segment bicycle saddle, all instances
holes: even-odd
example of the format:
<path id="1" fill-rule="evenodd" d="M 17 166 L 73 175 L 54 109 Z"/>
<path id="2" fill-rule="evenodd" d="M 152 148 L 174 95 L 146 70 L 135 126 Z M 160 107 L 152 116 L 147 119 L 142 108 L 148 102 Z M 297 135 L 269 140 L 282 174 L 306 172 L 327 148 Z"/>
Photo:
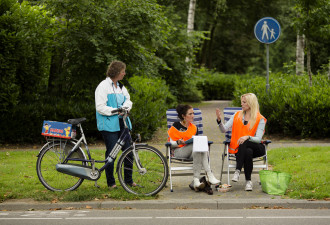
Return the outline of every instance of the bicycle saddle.
<path id="1" fill-rule="evenodd" d="M 69 124 L 76 125 L 81 123 L 87 120 L 85 119 L 87 118 L 77 118 L 75 119 L 69 119 L 68 122 Z"/>

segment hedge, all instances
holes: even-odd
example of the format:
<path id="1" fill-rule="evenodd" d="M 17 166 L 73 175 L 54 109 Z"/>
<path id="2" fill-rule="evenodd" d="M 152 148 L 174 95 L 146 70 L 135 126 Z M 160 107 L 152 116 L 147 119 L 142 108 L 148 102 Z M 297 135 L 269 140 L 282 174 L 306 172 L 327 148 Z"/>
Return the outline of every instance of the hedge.
<path id="1" fill-rule="evenodd" d="M 266 92 L 266 77 L 258 77 L 248 80 L 244 80 L 237 82 L 235 87 L 233 105 L 240 105 L 240 96 L 245 93 L 251 92 L 256 94 L 258 98 L 261 112 L 267 119 L 266 131 L 270 134 L 280 134 L 286 136 L 306 138 L 309 137 L 315 138 L 330 137 L 330 122 L 329 118 L 330 106 L 330 90 L 329 86 L 330 82 L 326 75 L 317 75 L 313 76 L 313 85 L 309 86 L 308 75 L 302 75 L 300 76 L 278 73 L 276 74 L 271 74 L 269 80 L 270 87 L 268 95 Z"/>
<path id="2" fill-rule="evenodd" d="M 65 99 L 58 96 L 45 96 L 37 99 L 33 102 L 29 103 L 21 103 L 17 105 L 8 113 L 0 113 L 0 144 L 19 143 L 40 143 L 44 142 L 41 132 L 43 121 L 46 120 L 60 121 L 64 122 L 71 118 L 87 117 L 87 121 L 83 125 L 84 130 L 88 140 L 91 141 L 101 138 L 100 132 L 98 132 L 96 125 L 95 107 L 94 96 L 67 96 Z M 176 105 L 176 98 L 170 92 L 164 81 L 157 79 L 152 79 L 136 76 L 129 79 L 130 86 L 127 87 L 130 93 L 133 106 L 131 113 L 131 117 L 133 125 L 133 133 L 140 133 L 144 140 L 151 138 L 155 130 L 162 124 L 163 120 L 166 116 L 166 109 Z"/>

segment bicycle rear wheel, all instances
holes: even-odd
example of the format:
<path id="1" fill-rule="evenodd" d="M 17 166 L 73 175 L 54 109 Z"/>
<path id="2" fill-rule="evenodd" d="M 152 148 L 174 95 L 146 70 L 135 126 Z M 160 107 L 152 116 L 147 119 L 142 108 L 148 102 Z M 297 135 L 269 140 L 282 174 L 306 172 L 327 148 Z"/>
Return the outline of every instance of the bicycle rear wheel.
<path id="1" fill-rule="evenodd" d="M 136 146 L 135 151 L 136 151 L 137 159 L 133 157 L 133 149 L 130 149 L 122 153 L 118 161 L 117 170 L 118 174 L 118 178 L 121 184 L 126 191 L 138 195 L 154 195 L 163 189 L 166 184 L 168 177 L 168 166 L 166 160 L 160 151 L 153 147 L 145 145 Z M 126 179 L 130 181 L 130 173 L 132 173 L 132 179 L 138 186 L 132 186 L 132 183 L 125 182 L 125 172 L 126 174 Z M 142 168 L 140 171 L 136 163 L 138 162 Z"/>
<path id="2" fill-rule="evenodd" d="M 48 189 L 52 191 L 69 191 L 74 190 L 80 186 L 84 179 L 68 175 L 57 171 L 56 168 L 56 164 L 63 162 L 70 150 L 72 150 L 74 146 L 73 142 L 65 141 L 56 141 L 54 142 L 50 142 L 43 147 L 38 156 L 36 167 L 38 177 L 41 183 Z M 77 148 L 70 158 L 86 159 L 85 155 L 81 148 Z M 87 163 L 79 161 L 70 161 L 70 164 L 86 165 Z"/>

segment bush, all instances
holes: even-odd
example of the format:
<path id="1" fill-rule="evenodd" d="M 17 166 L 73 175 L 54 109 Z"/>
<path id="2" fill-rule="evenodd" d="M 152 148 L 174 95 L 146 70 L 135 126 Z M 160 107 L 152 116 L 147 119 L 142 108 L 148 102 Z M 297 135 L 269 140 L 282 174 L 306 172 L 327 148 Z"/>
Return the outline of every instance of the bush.
<path id="1" fill-rule="evenodd" d="M 82 125 L 89 140 L 89 135 L 97 136 L 94 98 L 87 98 L 78 100 L 70 99 L 64 99 L 53 96 L 49 97 L 42 97 L 33 103 L 27 104 L 22 103 L 16 106 L 10 113 L 2 114 L 0 116 L 0 124 L 3 129 L 0 130 L 0 143 L 43 143 L 43 138 L 41 135 L 42 125 L 44 120 L 48 120 L 65 122 L 69 119 L 74 118 L 86 117 L 87 121 Z"/>
<path id="2" fill-rule="evenodd" d="M 132 121 L 133 129 L 133 135 L 139 133 L 141 134 L 142 139 L 147 140 L 151 138 L 156 129 L 162 125 L 166 121 L 162 119 L 166 118 L 166 111 L 168 108 L 172 108 L 176 106 L 176 101 L 175 97 L 171 94 L 169 89 L 164 80 L 152 78 L 154 79 L 142 77 L 135 76 L 129 79 L 129 83 L 131 84 L 131 87 L 128 87 L 132 103 L 133 101 L 133 106 L 130 117 Z"/>
<path id="3" fill-rule="evenodd" d="M 330 109 L 330 100 L 329 102 L 330 91 L 329 86 L 330 82 L 325 75 L 319 75 L 313 76 L 313 85 L 309 86 L 308 75 L 298 76 L 279 73 L 277 74 L 271 74 L 269 79 L 270 89 L 269 94 L 266 93 L 266 81 L 265 77 L 256 77 L 252 80 L 243 80 L 236 84 L 234 95 L 235 97 L 233 104 L 240 105 L 240 96 L 245 93 L 252 92 L 256 94 L 258 98 L 261 112 L 267 119 L 266 132 L 273 134 L 280 134 L 293 137 L 299 136 L 304 138 L 309 137 L 330 137 L 330 122 L 328 117 Z"/>
<path id="4" fill-rule="evenodd" d="M 201 70 L 196 71 L 197 76 L 199 79 L 197 83 L 197 88 L 202 91 L 203 97 L 204 95 L 204 100 L 231 100 L 234 98 L 235 82 L 239 82 L 243 79 L 249 79 L 252 77 L 249 75 L 228 75 L 210 71 L 203 68 L 199 69 Z"/>
<path id="5" fill-rule="evenodd" d="M 96 122 L 94 95 L 90 96 L 91 92 L 86 91 L 87 94 L 84 97 L 82 92 L 80 96 L 70 96 L 66 98 L 62 98 L 57 96 L 41 97 L 33 103 L 27 104 L 22 103 L 18 105 L 9 113 L 0 114 L 0 143 L 43 143 L 43 138 L 41 135 L 42 125 L 44 120 L 48 120 L 66 122 L 68 119 L 84 117 L 88 119 L 82 124 L 89 143 L 95 139 L 101 139 L 100 133 L 97 129 Z M 170 92 L 164 81 L 157 79 L 150 79 L 136 76 L 129 79 L 131 86 L 127 85 L 133 104 L 131 115 L 134 133 L 140 133 L 144 140 L 151 138 L 156 129 L 166 120 L 162 120 L 166 115 L 166 109 L 176 107 L 176 99 Z"/>

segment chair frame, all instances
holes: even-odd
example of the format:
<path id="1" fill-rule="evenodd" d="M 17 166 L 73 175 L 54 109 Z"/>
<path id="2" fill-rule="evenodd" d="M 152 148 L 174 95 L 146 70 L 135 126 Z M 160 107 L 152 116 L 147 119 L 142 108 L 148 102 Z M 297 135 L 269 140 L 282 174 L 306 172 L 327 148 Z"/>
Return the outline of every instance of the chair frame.
<path id="1" fill-rule="evenodd" d="M 227 139 L 223 142 L 224 146 L 224 150 L 222 154 L 222 162 L 220 174 L 220 184 L 222 184 L 222 176 L 224 172 L 223 170 L 225 161 L 226 159 L 227 167 L 227 173 L 228 185 L 230 185 L 230 170 L 231 168 L 236 169 L 236 158 L 235 154 L 233 154 L 229 153 L 229 146 L 231 138 L 231 130 L 230 130 L 225 133 L 225 138 Z M 269 140 L 263 140 L 261 143 L 265 145 L 265 155 L 258 157 L 254 158 L 253 161 L 253 168 L 261 169 L 265 169 L 268 170 L 268 163 L 267 152 L 268 144 L 272 142 Z M 226 107 L 224 110 L 224 122 L 226 123 L 231 117 L 233 115 L 238 111 L 243 109 L 240 107 Z M 255 164 L 255 162 L 262 162 L 262 164 Z"/>
<path id="2" fill-rule="evenodd" d="M 177 176 L 181 176 L 192 175 L 192 172 L 186 173 L 188 172 L 174 173 L 172 175 L 172 172 L 183 171 L 192 171 L 193 169 L 193 160 L 191 159 L 182 158 L 178 158 L 173 156 L 173 152 L 172 146 L 170 142 L 165 143 L 166 149 L 166 156 L 168 160 L 169 171 L 170 179 L 170 189 L 172 193 L 173 191 L 173 185 L 172 176 L 176 175 Z M 198 135 L 203 135 L 203 131 L 202 114 L 201 110 L 198 108 L 193 108 L 194 112 L 194 124 L 197 126 L 198 130 Z M 174 122 L 180 121 L 178 117 L 177 113 L 175 109 L 169 109 L 166 111 L 167 121 L 167 127 L 168 129 L 172 126 Z M 210 146 L 213 142 L 212 141 L 208 141 L 209 149 L 210 151 Z M 173 166 L 174 162 L 176 164 L 182 164 L 179 166 Z"/>

